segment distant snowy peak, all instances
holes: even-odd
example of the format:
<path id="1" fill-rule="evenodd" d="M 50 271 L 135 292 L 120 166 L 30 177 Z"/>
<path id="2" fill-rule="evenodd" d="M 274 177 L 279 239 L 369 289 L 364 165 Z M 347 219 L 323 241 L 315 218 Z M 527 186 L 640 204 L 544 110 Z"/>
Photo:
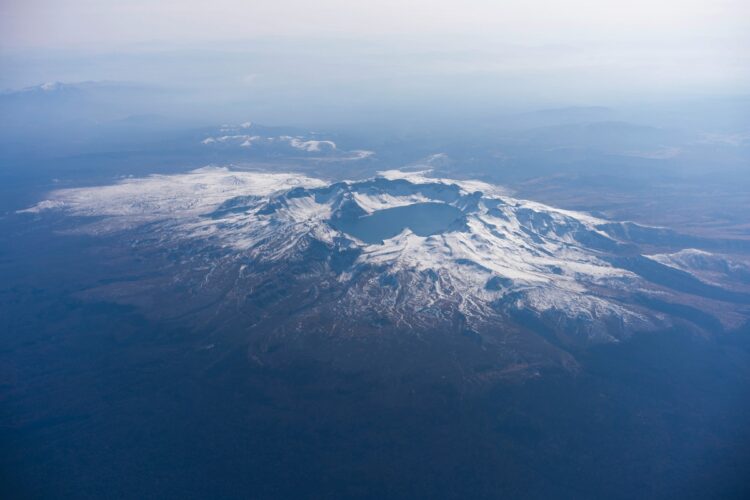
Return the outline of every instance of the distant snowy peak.
<path id="1" fill-rule="evenodd" d="M 82 85 L 91 85 L 91 82 L 87 82 L 79 84 L 67 84 L 56 81 L 50 81 L 52 82 L 47 82 L 37 85 L 16 89 L 7 89 L 1 92 L 0 95 L 22 94 L 35 93 L 50 93 L 63 90 L 75 89 Z"/>
<path id="2" fill-rule="evenodd" d="M 302 154 L 312 156 L 338 157 L 355 160 L 363 159 L 373 155 L 373 151 L 357 150 L 345 151 L 338 148 L 336 143 L 332 140 L 320 137 L 314 133 L 303 135 L 276 134 L 274 130 L 256 125 L 251 122 L 246 122 L 238 126 L 225 125 L 220 128 L 217 134 L 208 136 L 201 140 L 201 145 L 213 147 L 235 147 L 279 154 L 296 155 Z"/>
<path id="3" fill-rule="evenodd" d="M 6 89 L 0 92 L 0 96 L 17 96 L 37 94 L 42 94 L 49 95 L 71 93 L 83 93 L 91 91 L 106 90 L 143 89 L 143 86 L 127 82 L 107 81 L 88 81 L 70 82 L 50 81 L 36 85 L 14 89 Z"/>
<path id="4" fill-rule="evenodd" d="M 40 85 L 39 84 L 39 89 L 43 90 L 44 91 L 53 91 L 62 88 L 63 84 L 60 82 L 47 82 Z"/>

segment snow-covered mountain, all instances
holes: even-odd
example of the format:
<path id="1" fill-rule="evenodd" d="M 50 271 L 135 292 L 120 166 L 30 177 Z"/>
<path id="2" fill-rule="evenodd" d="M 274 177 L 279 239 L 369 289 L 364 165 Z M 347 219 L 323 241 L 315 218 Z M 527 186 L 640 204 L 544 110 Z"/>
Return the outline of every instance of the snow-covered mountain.
<path id="1" fill-rule="evenodd" d="M 199 313 L 205 322 L 244 322 L 254 339 L 251 357 L 264 364 L 280 344 L 318 351 L 323 358 L 360 363 L 364 355 L 352 357 L 352 349 L 339 350 L 345 340 L 369 343 L 404 341 L 430 342 L 434 337 L 475 346 L 471 348 L 501 365 L 501 371 L 547 364 L 573 365 L 569 349 L 601 342 L 616 342 L 633 334 L 685 323 L 701 329 L 706 323 L 690 323 L 692 313 L 718 317 L 727 328 L 747 320 L 750 295 L 708 283 L 656 256 L 646 257 L 641 247 L 652 230 L 657 244 L 664 239 L 664 230 L 617 223 L 512 197 L 502 188 L 481 182 L 432 178 L 425 172 L 386 171 L 373 178 L 355 181 L 331 182 L 290 173 L 274 173 L 205 168 L 182 175 L 127 179 L 111 186 L 61 190 L 26 211 L 39 213 L 51 209 L 86 218 L 75 230 L 126 239 L 135 249 L 154 249 L 170 255 L 169 286 L 150 287 L 155 295 L 183 294 L 169 308 L 196 315 L 192 300 L 213 305 Z M 143 302 L 144 290 L 124 292 L 117 284 L 104 287 L 98 293 L 137 303 Z M 638 243 L 622 235 L 638 233 Z M 148 303 L 170 301 L 162 297 Z"/>
<path id="2" fill-rule="evenodd" d="M 297 131 L 265 127 L 251 122 L 246 122 L 239 125 L 222 125 L 215 134 L 207 136 L 200 141 L 205 148 L 226 149 L 241 149 L 245 152 L 260 153 L 269 156 L 280 156 L 326 158 L 344 160 L 361 160 L 373 156 L 375 152 L 366 150 L 343 150 L 331 139 L 312 132 L 304 133 Z"/>

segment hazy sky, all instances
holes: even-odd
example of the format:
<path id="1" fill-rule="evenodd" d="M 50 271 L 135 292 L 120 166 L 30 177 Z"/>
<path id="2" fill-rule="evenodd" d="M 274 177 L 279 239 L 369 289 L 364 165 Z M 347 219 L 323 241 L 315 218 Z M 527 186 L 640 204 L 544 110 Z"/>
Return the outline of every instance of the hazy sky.
<path id="1" fill-rule="evenodd" d="M 150 0 L 2 0 L 2 43 L 6 46 L 60 47 L 92 44 L 111 45 L 158 41 L 183 42 L 235 39 L 263 36 L 358 36 L 391 34 L 412 35 L 438 34 L 477 35 L 497 40 L 524 43 L 563 43 L 598 40 L 633 42 L 645 40 L 693 41 L 705 38 L 721 38 L 729 44 L 748 39 L 750 28 L 750 3 L 746 0 L 569 0 L 565 1 L 515 0 L 382 0 L 365 2 L 349 0 Z"/>
<path id="2" fill-rule="evenodd" d="M 254 96 L 272 108 L 310 106 L 314 100 L 322 109 L 334 105 L 351 110 L 359 101 L 376 110 L 383 102 L 393 106 L 423 102 L 428 107 L 443 105 L 486 107 L 486 103 L 504 101 L 599 103 L 612 99 L 696 95 L 702 96 L 747 94 L 750 81 L 750 0 L 548 0 L 381 0 L 364 2 L 351 0 L 0 0 L 0 88 L 16 88 L 48 81 L 121 80 L 200 88 L 203 96 Z"/>

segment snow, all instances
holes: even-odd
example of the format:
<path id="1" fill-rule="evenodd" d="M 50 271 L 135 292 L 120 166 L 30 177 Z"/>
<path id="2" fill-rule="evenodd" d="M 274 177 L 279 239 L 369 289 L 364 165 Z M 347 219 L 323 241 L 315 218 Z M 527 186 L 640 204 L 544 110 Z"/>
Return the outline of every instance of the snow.
<path id="1" fill-rule="evenodd" d="M 434 285 L 426 282 L 410 291 L 410 302 L 426 308 L 436 300 L 458 301 L 468 314 L 490 315 L 493 302 L 511 292 L 521 292 L 525 306 L 537 311 L 557 310 L 571 317 L 603 318 L 612 314 L 626 321 L 642 321 L 640 314 L 608 299 L 594 297 L 588 292 L 595 287 L 610 286 L 615 289 L 638 278 L 632 273 L 603 261 L 600 255 L 575 239 L 573 230 L 595 231 L 601 219 L 507 196 L 507 190 L 483 182 L 432 178 L 427 171 L 407 172 L 392 170 L 379 173 L 380 179 L 407 180 L 411 185 L 365 181 L 340 182 L 334 195 L 316 196 L 315 189 L 330 186 L 327 182 L 295 173 L 245 171 L 219 167 L 207 167 L 182 174 L 123 179 L 111 185 L 59 190 L 24 212 L 38 213 L 54 209 L 78 216 L 97 216 L 105 219 L 86 228 L 93 233 L 120 231 L 155 222 L 159 223 L 147 230 L 159 231 L 160 240 L 177 242 L 187 240 L 208 245 L 218 245 L 235 254 L 267 262 L 292 260 L 307 241 L 317 240 L 332 249 L 338 244 L 361 251 L 353 266 L 379 267 L 384 275 L 408 274 L 418 281 L 424 272 L 440 277 Z M 334 228 L 331 221 L 344 202 L 355 202 L 365 214 L 417 204 L 446 202 L 461 210 L 465 222 L 460 226 L 421 236 L 408 226 L 381 243 L 369 244 Z M 523 222 L 520 214 L 530 212 L 539 216 L 541 230 Z M 225 202 L 236 199 L 240 202 L 230 210 L 213 212 Z M 491 278 L 502 278 L 504 285 L 495 290 L 485 286 Z M 478 190 L 483 193 L 479 203 L 468 203 Z M 355 279 L 356 273 L 342 273 L 339 279 Z M 457 185 L 459 194 L 449 190 L 435 188 Z"/>
<path id="2" fill-rule="evenodd" d="M 200 143 L 204 145 L 225 144 L 234 144 L 243 147 L 249 147 L 255 144 L 263 144 L 268 146 L 276 144 L 285 144 L 294 149 L 301 151 L 312 153 L 318 153 L 336 151 L 337 147 L 333 141 L 327 140 L 315 140 L 311 139 L 307 140 L 303 137 L 281 136 L 265 136 L 246 134 L 229 134 L 218 136 L 212 136 L 204 138 Z M 357 150 L 352 152 L 353 156 L 359 158 L 363 158 L 372 155 L 371 151 Z M 235 129 L 225 128 L 220 131 L 227 132 L 231 132 Z M 241 128 L 246 129 L 250 127 L 243 124 Z"/>
<path id="3" fill-rule="evenodd" d="M 336 143 L 329 139 L 319 138 L 318 134 L 311 132 L 307 135 L 262 135 L 249 133 L 251 129 L 260 132 L 262 128 L 254 128 L 253 122 L 246 122 L 239 125 L 222 125 L 218 130 L 218 134 L 203 138 L 200 142 L 203 146 L 214 147 L 220 147 L 258 148 L 272 150 L 275 154 L 282 153 L 292 155 L 303 153 L 313 156 L 325 156 L 347 161 L 354 161 L 366 159 L 376 155 L 373 151 L 359 149 L 347 151 L 339 149 Z"/>
<path id="4" fill-rule="evenodd" d="M 433 177 L 429 175 L 433 170 L 429 169 L 414 171 L 406 171 L 395 169 L 378 172 L 378 176 L 391 180 L 402 179 L 418 184 L 434 183 L 436 182 L 448 185 L 456 185 L 462 188 L 465 193 L 471 193 L 479 191 L 488 196 L 501 196 L 509 194 L 509 190 L 503 187 L 476 180 L 462 180 Z"/>
<path id="5" fill-rule="evenodd" d="M 294 148 L 309 152 L 320 152 L 326 150 L 336 150 L 336 145 L 333 141 L 325 140 L 309 140 L 305 141 L 300 138 L 295 138 L 285 136 L 281 138 L 288 140 L 290 145 Z"/>
<path id="6" fill-rule="evenodd" d="M 644 256 L 662 264 L 691 274 L 702 281 L 722 287 L 726 282 L 750 275 L 750 263 L 739 261 L 732 257 L 692 248 L 687 248 L 674 253 L 669 253 L 649 255 Z"/>
<path id="7" fill-rule="evenodd" d="M 20 213 L 39 213 L 47 210 L 60 209 L 65 206 L 65 202 L 61 200 L 44 200 L 29 208 L 17 211 Z"/>
<path id="8" fill-rule="evenodd" d="M 119 217 L 142 216 L 150 220 L 195 216 L 209 212 L 228 199 L 239 196 L 267 196 L 273 193 L 301 186 L 308 187 L 323 186 L 325 182 L 296 174 L 234 171 L 224 167 L 204 167 L 184 174 L 172 175 L 153 175 L 142 178 L 126 178 L 112 185 L 58 190 L 51 193 L 49 198 L 26 210 L 28 212 L 38 212 L 62 207 L 70 214 L 82 216 L 102 216 Z"/>
<path id="9" fill-rule="evenodd" d="M 423 203 L 429 201 L 426 197 L 420 194 L 415 194 L 408 196 L 396 196 L 386 193 L 372 194 L 355 192 L 352 197 L 363 210 L 368 213 L 394 207 L 405 206 L 417 203 Z"/>

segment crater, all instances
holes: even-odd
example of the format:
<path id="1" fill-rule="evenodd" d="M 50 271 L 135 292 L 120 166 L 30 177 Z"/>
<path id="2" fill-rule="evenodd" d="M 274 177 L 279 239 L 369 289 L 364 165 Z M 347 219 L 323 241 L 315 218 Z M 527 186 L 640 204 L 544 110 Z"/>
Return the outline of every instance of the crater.
<path id="1" fill-rule="evenodd" d="M 347 211 L 330 221 L 331 226 L 355 237 L 368 244 L 382 244 L 384 240 L 394 237 L 407 228 L 417 235 L 426 236 L 465 229 L 466 225 L 465 217 L 462 211 L 454 206 L 443 203 L 427 202 L 390 208 L 363 215 L 352 213 Z"/>

